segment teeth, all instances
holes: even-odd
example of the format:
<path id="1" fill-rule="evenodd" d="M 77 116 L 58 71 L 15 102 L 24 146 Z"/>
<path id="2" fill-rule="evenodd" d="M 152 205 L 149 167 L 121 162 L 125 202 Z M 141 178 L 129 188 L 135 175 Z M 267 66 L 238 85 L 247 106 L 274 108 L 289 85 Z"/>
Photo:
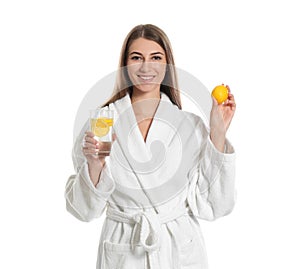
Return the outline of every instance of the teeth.
<path id="1" fill-rule="evenodd" d="M 150 80 L 155 76 L 139 76 L 141 79 L 146 80 Z"/>

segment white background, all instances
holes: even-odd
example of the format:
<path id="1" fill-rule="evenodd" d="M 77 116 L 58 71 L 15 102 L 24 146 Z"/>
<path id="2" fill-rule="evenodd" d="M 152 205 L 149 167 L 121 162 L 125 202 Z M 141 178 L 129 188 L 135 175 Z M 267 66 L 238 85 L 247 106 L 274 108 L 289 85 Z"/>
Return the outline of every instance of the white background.
<path id="1" fill-rule="evenodd" d="M 300 234 L 299 158 L 299 111 L 299 69 L 300 55 L 299 28 L 300 22 L 297 1 L 150 1 L 28 1 L 2 1 L 0 5 L 1 50 L 0 54 L 1 178 L 0 192 L 1 220 L 0 240 L 1 248 L 0 268 L 95 268 L 98 244 L 103 218 L 87 223 L 78 221 L 65 211 L 64 188 L 68 176 L 74 172 L 71 159 L 71 153 L 74 119 L 81 100 L 92 86 L 101 78 L 116 69 L 121 45 L 125 36 L 133 26 L 142 23 L 156 24 L 167 33 L 172 43 L 177 66 L 196 76 L 210 89 L 222 82 L 229 84 L 236 97 L 237 110 L 228 136 L 235 146 L 237 154 L 237 183 L 238 197 L 236 206 L 232 214 L 214 222 L 202 222 L 211 269 L 238 268 L 300 268 L 299 251 Z"/>

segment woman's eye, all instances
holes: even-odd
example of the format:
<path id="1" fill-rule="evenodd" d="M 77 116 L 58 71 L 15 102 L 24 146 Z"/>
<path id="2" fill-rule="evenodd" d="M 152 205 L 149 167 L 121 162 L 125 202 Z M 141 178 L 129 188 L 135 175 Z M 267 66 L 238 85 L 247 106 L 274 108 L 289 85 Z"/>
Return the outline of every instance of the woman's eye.
<path id="1" fill-rule="evenodd" d="M 141 60 L 141 57 L 139 56 L 133 56 L 132 55 L 131 60 L 136 60 L 134 61 L 138 60 Z"/>
<path id="2" fill-rule="evenodd" d="M 159 56 L 155 56 L 154 55 L 153 60 L 160 60 L 163 59 Z"/>

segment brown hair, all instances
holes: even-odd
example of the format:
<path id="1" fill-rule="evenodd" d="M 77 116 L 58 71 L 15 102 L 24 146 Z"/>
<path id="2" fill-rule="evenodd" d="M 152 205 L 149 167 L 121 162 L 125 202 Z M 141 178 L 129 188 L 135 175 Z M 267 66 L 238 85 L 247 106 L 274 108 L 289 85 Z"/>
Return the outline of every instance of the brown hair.
<path id="1" fill-rule="evenodd" d="M 106 106 L 125 96 L 127 92 L 131 95 L 132 93 L 132 86 L 125 67 L 127 62 L 129 48 L 135 39 L 144 38 L 153 41 L 157 43 L 164 49 L 166 56 L 166 60 L 167 64 L 166 69 L 166 73 L 164 79 L 161 84 L 160 91 L 165 93 L 170 99 L 173 104 L 177 105 L 180 110 L 182 108 L 181 105 L 180 93 L 178 89 L 178 84 L 177 77 L 173 55 L 171 45 L 169 40 L 167 36 L 161 29 L 154 25 L 150 24 L 143 25 L 139 25 L 133 28 L 128 34 L 123 43 L 120 55 L 119 66 L 114 91 L 111 97 L 102 107 Z"/>

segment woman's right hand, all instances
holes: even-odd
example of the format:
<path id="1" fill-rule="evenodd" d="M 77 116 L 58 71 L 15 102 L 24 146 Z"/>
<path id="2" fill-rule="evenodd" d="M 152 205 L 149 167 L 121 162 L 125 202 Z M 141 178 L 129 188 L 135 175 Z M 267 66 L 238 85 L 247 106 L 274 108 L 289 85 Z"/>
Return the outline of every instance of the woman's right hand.
<path id="1" fill-rule="evenodd" d="M 100 148 L 100 142 L 95 139 L 93 133 L 89 131 L 88 130 L 85 134 L 84 140 L 83 143 L 83 149 L 82 147 L 83 153 L 87 159 L 88 163 L 95 164 L 104 160 L 105 158 L 106 157 L 101 157 L 98 155 Z"/>
<path id="2" fill-rule="evenodd" d="M 96 186 L 99 180 L 102 169 L 105 164 L 105 156 L 102 156 L 98 155 L 99 151 L 102 149 L 103 145 L 101 142 L 96 140 L 93 133 L 89 131 L 87 131 L 84 138 L 83 143 L 82 151 L 87 160 L 89 168 L 89 172 L 91 179 L 93 182 L 95 186 Z M 115 139 L 115 134 L 113 137 L 113 142 Z"/>

